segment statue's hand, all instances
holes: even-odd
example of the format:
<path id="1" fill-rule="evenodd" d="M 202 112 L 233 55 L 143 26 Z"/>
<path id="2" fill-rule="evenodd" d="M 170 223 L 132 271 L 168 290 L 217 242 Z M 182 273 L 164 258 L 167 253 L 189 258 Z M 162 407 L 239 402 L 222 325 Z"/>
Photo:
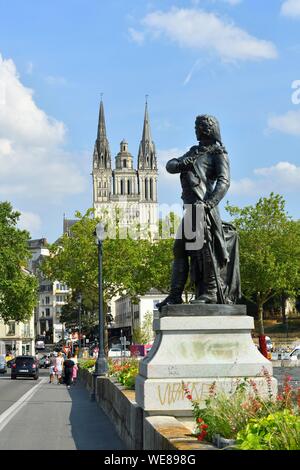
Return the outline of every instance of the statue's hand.
<path id="1" fill-rule="evenodd" d="M 190 156 L 186 156 L 188 157 L 184 157 L 181 161 L 179 161 L 178 165 L 178 169 L 182 172 L 188 171 L 193 169 L 193 162 L 194 164 L 195 157 Z"/>
<path id="2" fill-rule="evenodd" d="M 204 202 L 206 210 L 210 211 L 212 209 L 216 206 L 215 205 L 212 201 L 209 200 L 205 201 L 205 204 Z"/>
<path id="3" fill-rule="evenodd" d="M 204 209 L 207 212 L 211 210 L 212 208 L 212 207 L 209 203 L 209 201 L 203 201 L 199 200 L 194 204 L 199 205 L 201 205 Z"/>

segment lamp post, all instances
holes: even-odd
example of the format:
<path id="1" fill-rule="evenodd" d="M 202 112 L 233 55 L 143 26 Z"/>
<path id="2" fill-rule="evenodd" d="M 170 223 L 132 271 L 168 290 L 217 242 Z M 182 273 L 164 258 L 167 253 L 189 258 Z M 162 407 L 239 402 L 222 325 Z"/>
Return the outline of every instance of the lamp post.
<path id="1" fill-rule="evenodd" d="M 82 296 L 80 292 L 77 297 L 78 309 L 78 339 L 79 351 L 80 351 L 82 346 L 81 337 L 82 328 L 81 327 L 81 319 L 82 301 Z"/>
<path id="2" fill-rule="evenodd" d="M 102 245 L 105 238 L 105 231 L 104 226 L 100 221 L 96 227 L 96 232 L 98 251 L 98 272 L 99 306 L 99 329 L 98 333 L 99 337 L 99 346 L 98 357 L 96 363 L 95 372 L 95 376 L 105 376 L 108 371 L 108 366 L 105 354 L 104 347 L 104 332 L 105 324 L 104 320 L 103 303 L 103 297 L 102 274 Z"/>

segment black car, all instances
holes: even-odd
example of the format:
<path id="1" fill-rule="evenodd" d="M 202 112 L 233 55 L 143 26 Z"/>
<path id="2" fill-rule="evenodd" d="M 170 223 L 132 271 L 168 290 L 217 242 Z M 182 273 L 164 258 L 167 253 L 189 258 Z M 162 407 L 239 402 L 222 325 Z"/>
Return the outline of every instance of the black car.
<path id="1" fill-rule="evenodd" d="M 15 379 L 18 377 L 31 377 L 35 380 L 37 380 L 39 376 L 38 362 L 35 357 L 31 356 L 17 356 L 14 361 L 11 368 L 11 379 Z"/>

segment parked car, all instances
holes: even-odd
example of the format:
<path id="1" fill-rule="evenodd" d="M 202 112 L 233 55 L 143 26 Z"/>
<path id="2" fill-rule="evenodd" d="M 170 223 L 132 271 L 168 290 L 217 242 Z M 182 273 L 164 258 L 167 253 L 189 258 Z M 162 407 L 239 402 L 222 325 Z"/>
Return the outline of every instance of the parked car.
<path id="1" fill-rule="evenodd" d="M 115 358 L 128 357 L 132 356 L 131 355 L 130 351 L 126 350 L 125 351 L 119 348 L 113 347 L 108 351 L 108 357 Z"/>
<path id="2" fill-rule="evenodd" d="M 296 360 L 300 360 L 300 345 L 298 346 L 296 346 L 290 354 L 289 353 L 288 359 L 293 361 Z"/>
<path id="3" fill-rule="evenodd" d="M 35 348 L 38 352 L 40 350 L 44 350 L 45 348 L 45 337 L 43 336 L 38 336 L 35 344 Z"/>
<path id="4" fill-rule="evenodd" d="M 43 356 L 41 356 L 43 357 L 39 359 L 39 368 L 48 368 L 50 365 L 50 360 L 49 356 L 45 355 Z"/>
<path id="5" fill-rule="evenodd" d="M 37 380 L 39 376 L 38 361 L 35 357 L 31 356 L 17 356 L 14 361 L 11 368 L 11 379 L 15 379 L 18 377 L 31 377 L 35 380 Z"/>
<path id="6" fill-rule="evenodd" d="M 7 367 L 5 357 L 4 355 L 0 355 L 0 373 L 4 374 L 5 373 L 7 372 Z"/>

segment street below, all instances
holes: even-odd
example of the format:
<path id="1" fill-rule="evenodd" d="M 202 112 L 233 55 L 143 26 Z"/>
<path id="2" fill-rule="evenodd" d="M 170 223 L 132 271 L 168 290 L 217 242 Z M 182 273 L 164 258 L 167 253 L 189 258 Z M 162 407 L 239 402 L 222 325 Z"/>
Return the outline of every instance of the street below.
<path id="1" fill-rule="evenodd" d="M 49 370 L 40 370 L 40 376 L 37 381 L 30 379 L 19 379 L 12 381 L 10 377 L 10 372 L 0 377 L 0 450 L 7 450 L 126 450 L 125 446 L 118 436 L 111 422 L 96 403 L 90 401 L 87 391 L 78 383 L 68 390 L 65 385 L 49 384 Z"/>

